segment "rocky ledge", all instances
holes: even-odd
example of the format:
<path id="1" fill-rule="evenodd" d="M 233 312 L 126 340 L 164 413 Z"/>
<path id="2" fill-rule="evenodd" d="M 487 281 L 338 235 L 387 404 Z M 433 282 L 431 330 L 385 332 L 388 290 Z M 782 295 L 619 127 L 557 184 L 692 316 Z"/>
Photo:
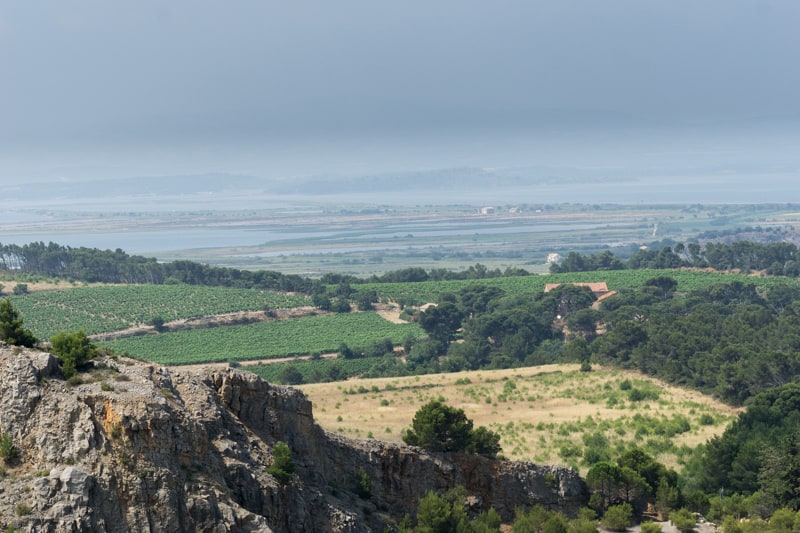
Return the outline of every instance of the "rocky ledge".
<path id="1" fill-rule="evenodd" d="M 539 504 L 571 514 L 587 502 L 586 486 L 576 472 L 567 468 L 494 460 L 472 455 L 428 453 L 421 449 L 373 440 L 352 440 L 324 431 L 313 420 L 311 402 L 298 390 L 269 384 L 252 374 L 229 369 L 196 373 L 160 367 L 122 358 L 104 358 L 81 376 L 83 383 L 66 383 L 59 374 L 57 362 L 50 354 L 0 345 L 0 415 L 2 479 L 0 483 L 0 525 L 30 532 L 323 531 L 348 532 L 382 531 L 415 509 L 418 499 L 426 493 L 464 485 L 476 512 L 492 506 L 508 521 L 516 508 Z M 287 442 L 297 467 L 291 481 L 283 485 L 267 472 L 275 442 Z M 372 485 L 368 495 L 358 495 L 358 479 L 366 473 Z"/>

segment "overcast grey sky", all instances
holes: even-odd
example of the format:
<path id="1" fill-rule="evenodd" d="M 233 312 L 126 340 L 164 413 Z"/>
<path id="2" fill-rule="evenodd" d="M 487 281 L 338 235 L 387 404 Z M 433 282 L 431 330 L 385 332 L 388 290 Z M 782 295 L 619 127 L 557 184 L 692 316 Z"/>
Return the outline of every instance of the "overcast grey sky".
<path id="1" fill-rule="evenodd" d="M 392 2 L 369 0 L 307 1 L 105 0 L 0 0 L 0 181 L 205 172 L 236 172 L 263 175 L 386 170 L 425 167 L 513 165 L 575 161 L 598 165 L 607 154 L 640 155 L 662 142 L 665 152 L 766 150 L 790 152 L 800 130 L 800 2 L 796 0 L 511 0 L 503 1 L 439 0 Z"/>

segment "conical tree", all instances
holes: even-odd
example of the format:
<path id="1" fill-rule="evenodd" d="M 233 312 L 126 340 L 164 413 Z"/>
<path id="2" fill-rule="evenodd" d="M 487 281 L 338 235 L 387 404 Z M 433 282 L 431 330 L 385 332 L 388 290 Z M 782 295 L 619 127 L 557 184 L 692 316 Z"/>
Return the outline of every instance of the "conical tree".
<path id="1" fill-rule="evenodd" d="M 37 340 L 31 332 L 23 327 L 23 321 L 18 312 L 12 305 L 9 299 L 0 300 L 0 341 L 19 346 L 33 347 Z"/>

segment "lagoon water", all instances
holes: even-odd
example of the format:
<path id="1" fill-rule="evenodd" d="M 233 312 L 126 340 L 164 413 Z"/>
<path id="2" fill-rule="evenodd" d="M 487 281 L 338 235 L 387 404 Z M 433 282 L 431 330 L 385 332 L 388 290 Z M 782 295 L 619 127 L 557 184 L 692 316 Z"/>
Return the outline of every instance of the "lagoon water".
<path id="1" fill-rule="evenodd" d="M 0 231 L 0 244 L 22 244 L 41 241 L 47 243 L 52 241 L 65 246 L 107 249 L 121 249 L 130 254 L 157 255 L 164 252 L 209 248 L 244 247 L 263 245 L 287 245 L 309 239 L 334 246 L 337 242 L 350 241 L 364 242 L 397 238 L 452 237 L 482 235 L 496 235 L 558 231 L 580 231 L 611 226 L 607 224 L 565 224 L 513 225 L 488 221 L 483 227 L 472 222 L 461 224 L 448 224 L 446 229 L 437 229 L 436 221 L 406 226 L 403 231 L 372 231 L 356 228 L 333 231 L 293 231 L 279 232 L 256 227 L 198 227 L 175 229 L 133 229 L 126 231 L 104 231 L 100 228 L 91 231 L 77 232 L 51 230 L 27 232 Z M 312 251 L 320 253 L 388 249 L 386 246 L 378 248 L 367 246 L 324 248 L 315 245 Z M 253 254 L 261 257 L 306 253 L 312 250 L 288 249 L 283 246 L 278 251 Z M 435 245 L 417 245 L 402 243 L 390 248 L 430 247 Z"/>
<path id="2" fill-rule="evenodd" d="M 129 253 L 158 256 L 164 252 L 209 248 L 276 245 L 275 253 L 300 253 L 299 239 L 313 239 L 318 250 L 340 250 L 348 245 L 360 247 L 372 240 L 402 239 L 411 235 L 420 239 L 477 235 L 590 230 L 608 224 L 546 225 L 512 224 L 485 219 L 480 221 L 401 223 L 393 226 L 340 228 L 310 227 L 288 221 L 281 231 L 276 231 L 275 226 L 257 226 L 241 224 L 149 228 L 138 224 L 150 213 L 162 214 L 195 211 L 234 211 L 276 209 L 299 220 L 328 208 L 336 210 L 344 206 L 354 209 L 396 205 L 427 206 L 443 205 L 502 206 L 525 204 L 535 205 L 564 203 L 645 205 L 652 204 L 738 204 L 769 203 L 784 204 L 800 202 L 797 172 L 787 168 L 784 172 L 772 172 L 767 174 L 743 173 L 632 179 L 522 185 L 518 187 L 447 190 L 374 192 L 324 195 L 210 194 L 155 197 L 131 196 L 127 197 L 38 200 L 29 196 L 0 212 L 0 243 L 56 242 L 68 246 L 123 250 Z M 136 219 L 124 230 L 118 223 L 104 227 L 102 222 L 72 225 L 76 221 L 92 219 L 103 212 L 136 214 Z M 426 244 L 408 242 L 397 245 L 416 246 Z"/>

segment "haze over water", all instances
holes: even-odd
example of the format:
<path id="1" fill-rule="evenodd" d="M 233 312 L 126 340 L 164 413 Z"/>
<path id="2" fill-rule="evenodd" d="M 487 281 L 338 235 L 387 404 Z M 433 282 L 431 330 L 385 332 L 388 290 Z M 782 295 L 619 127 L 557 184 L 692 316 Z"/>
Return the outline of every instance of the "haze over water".
<path id="1" fill-rule="evenodd" d="M 0 13 L 0 193 L 7 204 L 0 220 L 0 240 L 60 240 L 134 250 L 167 247 L 174 237 L 139 228 L 98 228 L 91 232 L 59 226 L 58 212 L 80 213 L 279 209 L 302 215 L 328 205 L 495 205 L 559 203 L 800 203 L 796 185 L 800 176 L 800 32 L 800 3 L 780 0 L 643 3 L 637 0 L 535 2 L 512 0 L 501 5 L 467 0 L 389 4 L 363 0 L 284 2 L 246 0 L 230 5 L 182 0 L 166 3 L 148 0 L 122 5 L 85 0 L 70 2 L 3 3 Z M 238 176 L 287 184 L 303 182 L 302 191 L 230 190 L 135 191 L 138 176 L 169 182 L 171 176 L 212 176 L 221 185 Z M 251 230 L 179 229 L 187 246 L 254 242 Z M 453 186 L 458 170 L 495 169 L 499 179 Z M 352 179 L 371 177 L 401 186 L 359 187 L 344 188 Z M 420 171 L 422 186 L 402 186 Z M 81 184 L 71 194 L 64 184 Z"/>

